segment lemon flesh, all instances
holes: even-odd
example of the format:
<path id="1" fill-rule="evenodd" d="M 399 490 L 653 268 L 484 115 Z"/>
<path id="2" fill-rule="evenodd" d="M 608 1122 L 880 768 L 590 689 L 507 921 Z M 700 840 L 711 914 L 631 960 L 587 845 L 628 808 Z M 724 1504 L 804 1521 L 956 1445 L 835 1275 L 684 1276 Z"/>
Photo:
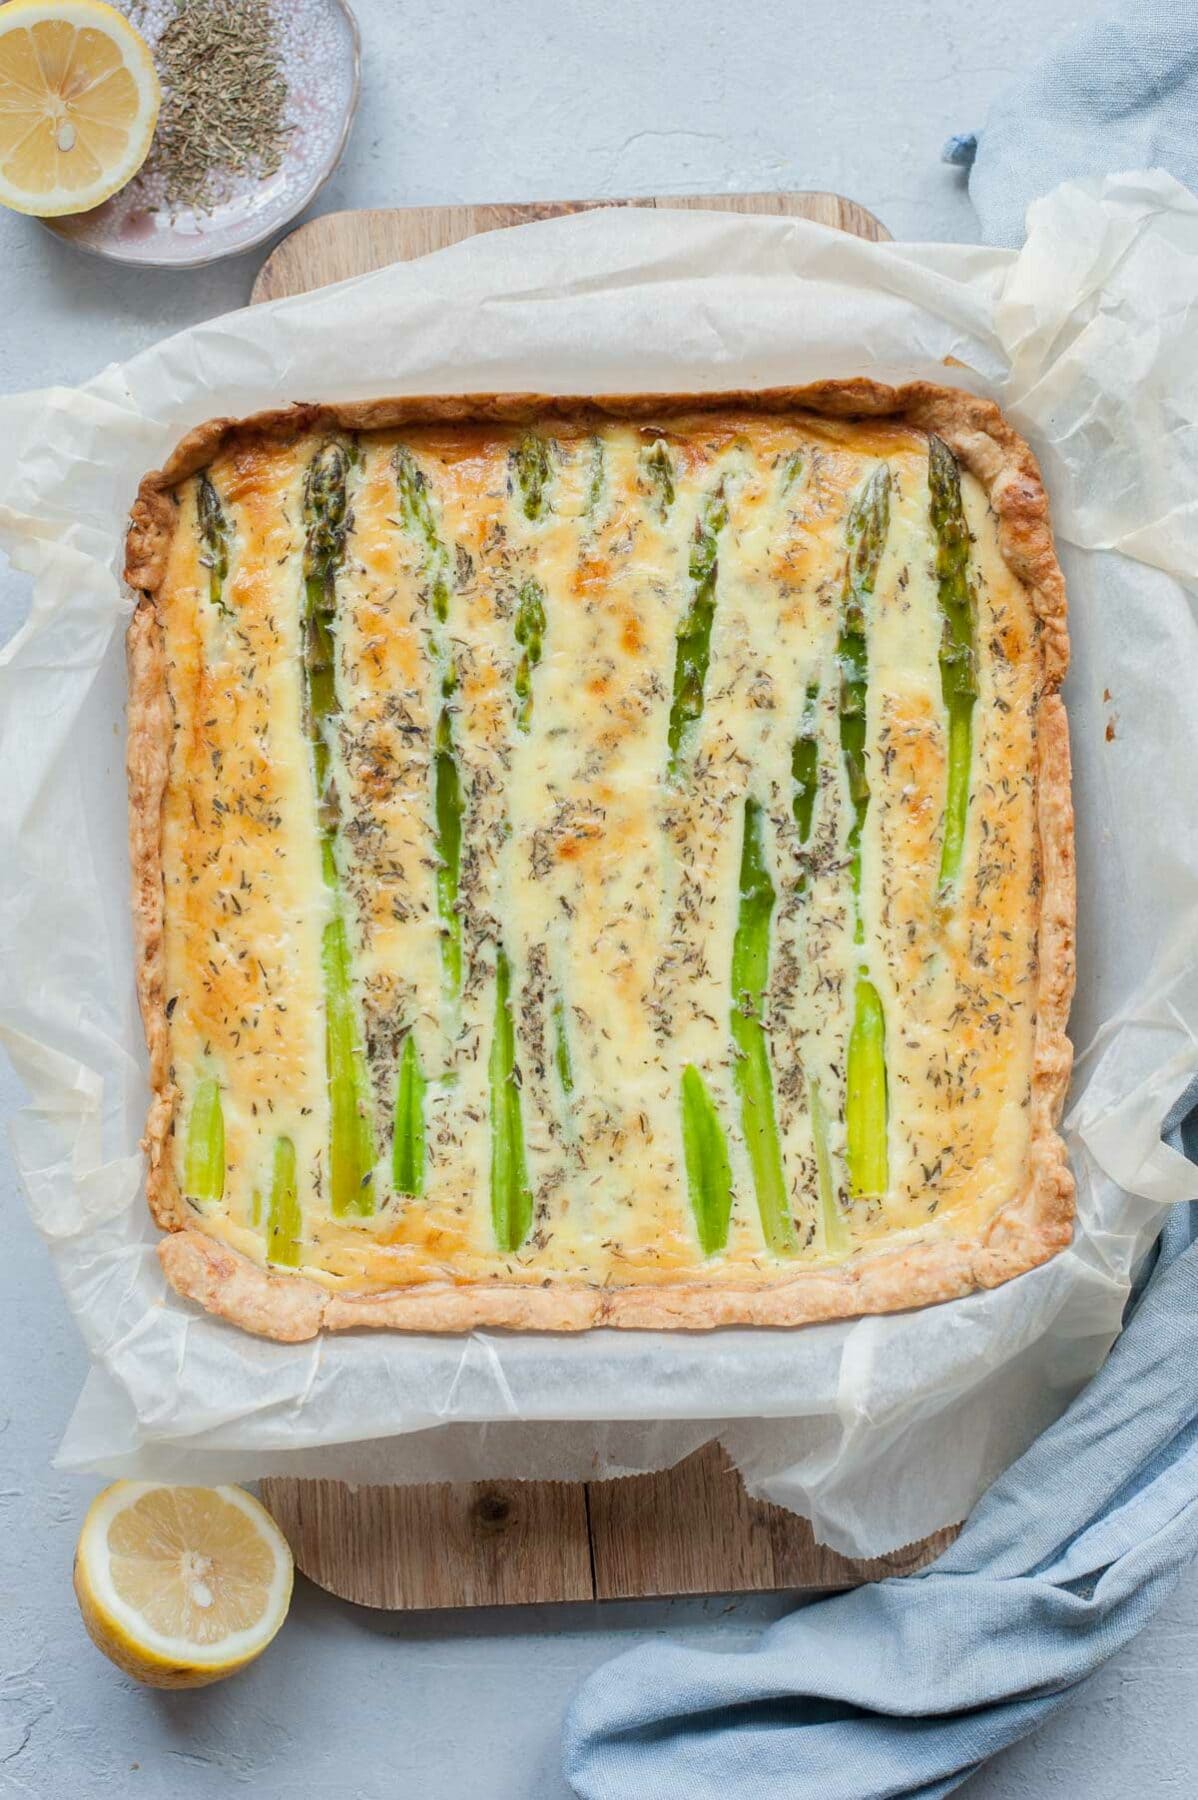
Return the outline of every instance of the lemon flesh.
<path id="1" fill-rule="evenodd" d="M 45 217 L 90 210 L 124 186 L 141 166 L 149 150 L 160 104 L 160 89 L 148 46 L 123 16 L 100 0 L 12 0 L 0 9 L 0 203 L 19 211 Z"/>
<path id="2" fill-rule="evenodd" d="M 76 1550 L 74 1581 L 84 1625 L 98 1648 L 134 1679 L 159 1687 L 199 1686 L 225 1678 L 256 1658 L 276 1634 L 288 1611 L 294 1569 L 288 1544 L 266 1510 L 251 1496 L 237 1487 L 204 1488 L 119 1481 L 96 1498 L 86 1517 Z"/>

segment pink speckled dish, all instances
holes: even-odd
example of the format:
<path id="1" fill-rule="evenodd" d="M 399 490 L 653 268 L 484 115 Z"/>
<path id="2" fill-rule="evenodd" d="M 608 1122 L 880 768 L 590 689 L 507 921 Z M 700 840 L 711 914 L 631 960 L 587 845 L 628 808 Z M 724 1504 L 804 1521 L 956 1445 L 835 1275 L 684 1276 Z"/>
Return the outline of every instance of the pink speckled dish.
<path id="1" fill-rule="evenodd" d="M 280 32 L 280 59 L 288 84 L 287 120 L 294 128 L 281 166 L 264 181 L 248 176 L 237 177 L 228 195 L 210 214 L 181 213 L 172 217 L 149 181 L 140 175 L 104 204 L 90 211 L 42 221 L 62 239 L 106 259 L 143 266 L 181 268 L 201 266 L 257 246 L 285 227 L 308 205 L 332 173 L 342 154 L 357 106 L 360 77 L 360 48 L 357 24 L 346 0 L 275 0 Z M 167 8 L 116 0 L 151 43 L 168 16 Z"/>

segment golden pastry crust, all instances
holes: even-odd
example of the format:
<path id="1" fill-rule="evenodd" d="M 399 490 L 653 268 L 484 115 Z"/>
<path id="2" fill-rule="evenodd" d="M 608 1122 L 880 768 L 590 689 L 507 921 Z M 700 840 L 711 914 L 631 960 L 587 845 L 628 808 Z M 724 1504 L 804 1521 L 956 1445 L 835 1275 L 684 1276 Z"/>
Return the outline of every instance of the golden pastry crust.
<path id="1" fill-rule="evenodd" d="M 212 420 L 184 438 L 164 468 L 142 481 L 128 535 L 126 578 L 141 595 L 128 638 L 130 681 L 128 760 L 138 990 L 149 1050 L 153 1098 L 145 1135 L 150 1206 L 168 1235 L 159 1247 L 164 1270 L 177 1292 L 252 1332 L 291 1342 L 321 1331 L 365 1327 L 454 1332 L 480 1327 L 572 1331 L 597 1326 L 703 1329 L 732 1323 L 783 1326 L 919 1307 L 999 1284 L 1046 1261 L 1072 1238 L 1074 1184 L 1057 1130 L 1072 1063 L 1066 1025 L 1074 984 L 1074 857 L 1067 721 L 1059 690 L 1068 665 L 1067 598 L 1052 539 L 1048 504 L 1034 456 L 993 404 L 963 391 L 927 383 L 890 387 L 862 378 L 796 388 L 709 395 L 558 397 L 515 395 L 399 399 L 340 406 L 299 405 L 240 421 Z M 154 612 L 175 526 L 174 488 L 244 434 L 285 444 L 311 431 L 388 429 L 415 424 L 663 419 L 698 408 L 806 412 L 838 419 L 884 419 L 940 435 L 983 488 L 996 515 L 1001 556 L 1028 591 L 1038 623 L 1042 676 L 1034 767 L 1039 858 L 1038 989 L 1030 1099 L 1031 1131 L 1023 1187 L 976 1236 L 863 1250 L 837 1269 L 799 1267 L 761 1287 L 688 1283 L 618 1287 L 516 1284 L 499 1280 L 427 1281 L 409 1288 L 363 1294 L 264 1269 L 204 1232 L 178 1190 L 169 1153 L 178 1097 L 170 1069 L 163 952 L 162 805 L 167 780 L 170 715 L 161 627 Z"/>
<path id="2" fill-rule="evenodd" d="M 187 1223 L 186 1209 L 177 1188 L 167 1153 L 178 1095 L 170 1069 L 168 1016 L 166 1006 L 161 826 L 162 808 L 168 775 L 171 722 L 162 634 L 151 599 L 140 601 L 127 632 L 128 697 L 127 770 L 135 952 L 139 1001 L 148 1049 L 152 1101 L 142 1146 L 147 1156 L 147 1198 L 156 1222 L 166 1230 L 181 1230 Z"/>

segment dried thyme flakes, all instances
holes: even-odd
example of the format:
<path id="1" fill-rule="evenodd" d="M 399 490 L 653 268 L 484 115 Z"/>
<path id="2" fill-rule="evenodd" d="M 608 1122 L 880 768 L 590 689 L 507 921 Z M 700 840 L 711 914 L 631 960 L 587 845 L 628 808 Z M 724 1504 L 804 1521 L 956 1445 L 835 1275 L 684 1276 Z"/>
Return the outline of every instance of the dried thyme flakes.
<path id="1" fill-rule="evenodd" d="M 163 102 L 146 173 L 160 178 L 168 210 L 208 212 L 228 197 L 234 177 L 247 173 L 264 180 L 280 167 L 289 128 L 284 119 L 288 89 L 282 68 L 276 18 L 268 0 L 176 0 L 175 13 L 157 39 L 153 53 L 163 89 Z"/>

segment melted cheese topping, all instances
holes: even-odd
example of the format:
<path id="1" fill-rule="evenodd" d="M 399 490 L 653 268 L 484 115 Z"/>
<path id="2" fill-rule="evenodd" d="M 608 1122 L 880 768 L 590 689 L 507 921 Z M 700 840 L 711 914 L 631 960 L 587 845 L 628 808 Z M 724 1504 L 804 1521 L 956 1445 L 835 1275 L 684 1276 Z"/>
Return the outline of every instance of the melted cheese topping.
<path id="1" fill-rule="evenodd" d="M 267 1261 L 265 1201 L 277 1139 L 295 1144 L 302 1219 L 300 1265 L 311 1278 L 363 1291 L 440 1279 L 586 1283 L 765 1283 L 895 1241 L 977 1232 L 1024 1181 L 1036 970 L 1034 737 L 1039 665 L 1030 597 L 1002 560 L 985 494 L 965 475 L 978 682 L 965 858 L 954 895 L 938 891 L 948 737 L 938 658 L 941 636 L 924 438 L 903 427 L 723 413 L 668 424 L 552 428 L 540 511 L 522 503 L 515 432 L 491 426 L 411 429 L 402 440 L 420 473 L 449 581 L 445 623 L 435 620 L 429 545 L 405 514 L 396 482 L 397 433 L 363 435 L 349 473 L 351 521 L 336 588 L 338 860 L 378 1155 L 371 1216 L 332 1217 L 327 1197 L 329 1122 L 321 937 L 332 904 L 322 871 L 303 675 L 304 481 L 320 442 L 241 443 L 207 471 L 230 532 L 222 605 L 213 605 L 194 480 L 185 484 L 161 604 L 174 728 L 163 837 L 170 1034 L 179 1105 L 175 1171 L 185 1192 L 185 1131 L 200 1082 L 218 1082 L 226 1137 L 222 1198 L 192 1202 L 201 1228 Z M 774 899 L 763 1013 L 795 1252 L 767 1249 L 744 1135 L 729 1015 L 745 800 L 758 801 Z M 853 812 L 840 742 L 840 663 L 848 507 L 880 460 L 891 469 L 890 523 L 867 613 L 866 768 L 871 797 L 861 841 L 861 943 L 855 943 L 849 836 Z M 886 1022 L 889 1188 L 853 1198 L 844 1161 L 847 1051 L 859 965 L 877 988 Z M 491 1053 L 497 947 L 507 954 L 532 1223 L 518 1250 L 500 1251 L 493 1226 Z M 687 1064 L 701 1072 L 726 1136 L 733 1200 L 725 1248 L 704 1256 L 688 1191 L 679 1092 Z M 703 707 L 670 777 L 669 731 L 677 635 L 695 595 L 694 544 L 716 493 L 724 499 Z M 463 798 L 461 991 L 446 982 L 438 901 L 433 742 L 449 665 L 457 679 L 448 707 Z M 400 1051 L 411 1033 L 425 1074 L 423 1193 L 391 1191 L 391 1142 Z M 527 583 L 539 583 L 545 620 L 526 730 L 519 729 L 517 620 Z M 810 694 L 819 783 L 807 842 L 796 824 L 792 754 Z M 810 1094 L 818 1083 L 841 1233 L 832 1245 L 822 1223 Z M 669 502 L 646 457 L 660 443 L 673 471 Z"/>

